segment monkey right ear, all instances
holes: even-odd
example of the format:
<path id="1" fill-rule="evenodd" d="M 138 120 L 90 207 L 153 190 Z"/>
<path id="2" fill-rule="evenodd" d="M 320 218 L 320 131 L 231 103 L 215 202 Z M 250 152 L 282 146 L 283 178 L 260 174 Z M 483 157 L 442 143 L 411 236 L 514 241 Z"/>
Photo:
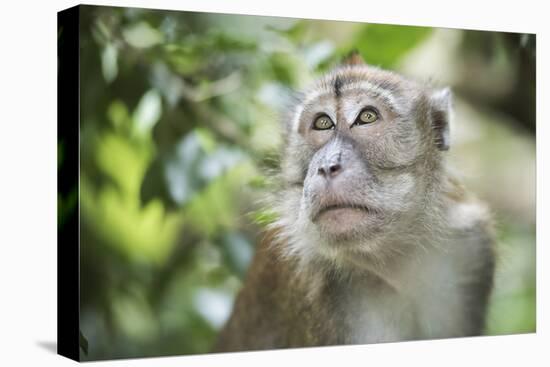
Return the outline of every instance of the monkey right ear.
<path id="1" fill-rule="evenodd" d="M 449 128 L 451 116 L 452 102 L 452 93 L 449 87 L 433 91 L 430 97 L 430 116 L 431 126 L 435 135 L 435 143 L 438 149 L 442 151 L 449 150 L 450 144 L 450 137 Z"/>

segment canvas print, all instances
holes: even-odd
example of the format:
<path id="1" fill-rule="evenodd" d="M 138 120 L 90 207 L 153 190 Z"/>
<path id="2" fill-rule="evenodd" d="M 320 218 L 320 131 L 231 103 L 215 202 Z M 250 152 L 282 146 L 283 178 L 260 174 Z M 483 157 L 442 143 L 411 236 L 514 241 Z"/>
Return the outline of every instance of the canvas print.
<path id="1" fill-rule="evenodd" d="M 80 6 L 58 13 L 58 103 L 59 353 L 81 361 L 405 341 L 536 332 L 535 243 L 535 87 L 536 35 L 528 34 L 290 18 L 113 7 Z"/>

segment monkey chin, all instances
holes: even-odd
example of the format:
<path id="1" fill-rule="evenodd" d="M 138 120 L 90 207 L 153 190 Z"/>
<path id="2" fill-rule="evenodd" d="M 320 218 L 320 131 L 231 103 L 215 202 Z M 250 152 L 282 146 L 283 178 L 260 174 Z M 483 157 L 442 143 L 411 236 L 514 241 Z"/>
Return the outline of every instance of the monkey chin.
<path id="1" fill-rule="evenodd" d="M 326 210 L 317 215 L 314 221 L 321 231 L 328 237 L 337 242 L 356 240 L 362 238 L 369 237 L 377 232 L 376 219 L 373 214 L 362 208 L 346 207 L 340 207 Z"/>

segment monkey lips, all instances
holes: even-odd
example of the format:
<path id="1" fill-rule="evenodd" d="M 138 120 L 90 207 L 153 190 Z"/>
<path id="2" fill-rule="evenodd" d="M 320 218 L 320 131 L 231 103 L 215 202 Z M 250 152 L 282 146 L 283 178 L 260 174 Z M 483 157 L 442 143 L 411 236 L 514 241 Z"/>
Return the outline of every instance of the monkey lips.
<path id="1" fill-rule="evenodd" d="M 368 229 L 374 229 L 377 222 L 377 211 L 367 205 L 355 203 L 337 202 L 327 202 L 316 206 L 312 211 L 311 221 L 319 226 L 325 233 L 345 239 L 347 237 L 354 237 Z"/>

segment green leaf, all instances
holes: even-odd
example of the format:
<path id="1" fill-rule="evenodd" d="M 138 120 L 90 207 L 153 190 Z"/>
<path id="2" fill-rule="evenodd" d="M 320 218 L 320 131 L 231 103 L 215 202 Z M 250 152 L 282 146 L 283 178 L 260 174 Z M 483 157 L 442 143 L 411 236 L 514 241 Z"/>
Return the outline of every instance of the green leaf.
<path id="1" fill-rule="evenodd" d="M 275 211 L 267 209 L 263 209 L 265 210 L 258 210 L 250 214 L 251 219 L 256 223 L 263 226 L 266 226 L 272 223 L 273 223 L 279 219 L 279 216 Z"/>
<path id="2" fill-rule="evenodd" d="M 289 27 L 285 29 L 281 29 L 271 25 L 267 25 L 266 28 L 268 30 L 276 33 L 292 41 L 297 43 L 302 40 L 305 36 L 307 32 L 308 28 L 308 23 L 302 20 L 297 21 Z"/>
<path id="3" fill-rule="evenodd" d="M 133 114 L 134 126 L 134 131 L 138 134 L 136 135 L 144 136 L 148 135 L 151 130 L 159 120 L 162 114 L 162 102 L 160 94 L 156 89 L 151 89 L 145 93 L 140 100 Z"/>
<path id="4" fill-rule="evenodd" d="M 234 147 L 218 146 L 210 133 L 202 129 L 196 129 L 185 136 L 167 152 L 159 156 L 151 163 L 141 187 L 141 199 L 144 204 L 156 197 L 160 198 L 171 208 L 185 205 L 200 191 L 208 187 L 211 182 L 244 160 L 245 156 L 241 150 Z"/>
<path id="5" fill-rule="evenodd" d="M 125 103 L 119 99 L 114 99 L 110 104 L 107 110 L 107 116 L 109 120 L 113 125 L 116 130 L 125 128 L 129 128 L 132 122 L 129 113 L 128 109 Z"/>
<path id="6" fill-rule="evenodd" d="M 108 84 L 115 80 L 118 74 L 118 51 L 113 43 L 108 43 L 103 50 L 101 54 L 101 58 L 102 72 L 105 80 Z"/>
<path id="7" fill-rule="evenodd" d="M 249 265 L 253 255 L 253 246 L 244 235 L 238 232 L 231 232 L 227 233 L 223 233 L 221 240 L 221 249 L 225 262 L 233 272 L 239 275 L 241 279 L 243 278 Z"/>
<path id="8" fill-rule="evenodd" d="M 407 53 L 427 38 L 433 29 L 426 27 L 402 26 L 375 24 L 368 24 L 359 31 L 351 48 L 356 48 L 368 64 L 389 68 L 393 67 Z M 349 48 L 341 51 L 345 53 L 349 52 Z"/>
<path id="9" fill-rule="evenodd" d="M 85 355 L 88 355 L 88 345 L 89 347 L 88 341 L 84 336 L 80 330 L 79 331 L 79 345 Z"/>
<path id="10" fill-rule="evenodd" d="M 145 21 L 142 21 L 138 23 L 125 28 L 123 31 L 123 36 L 126 41 L 132 46 L 136 48 L 148 48 L 158 44 L 163 41 L 163 34 L 156 29 L 152 27 Z"/>

